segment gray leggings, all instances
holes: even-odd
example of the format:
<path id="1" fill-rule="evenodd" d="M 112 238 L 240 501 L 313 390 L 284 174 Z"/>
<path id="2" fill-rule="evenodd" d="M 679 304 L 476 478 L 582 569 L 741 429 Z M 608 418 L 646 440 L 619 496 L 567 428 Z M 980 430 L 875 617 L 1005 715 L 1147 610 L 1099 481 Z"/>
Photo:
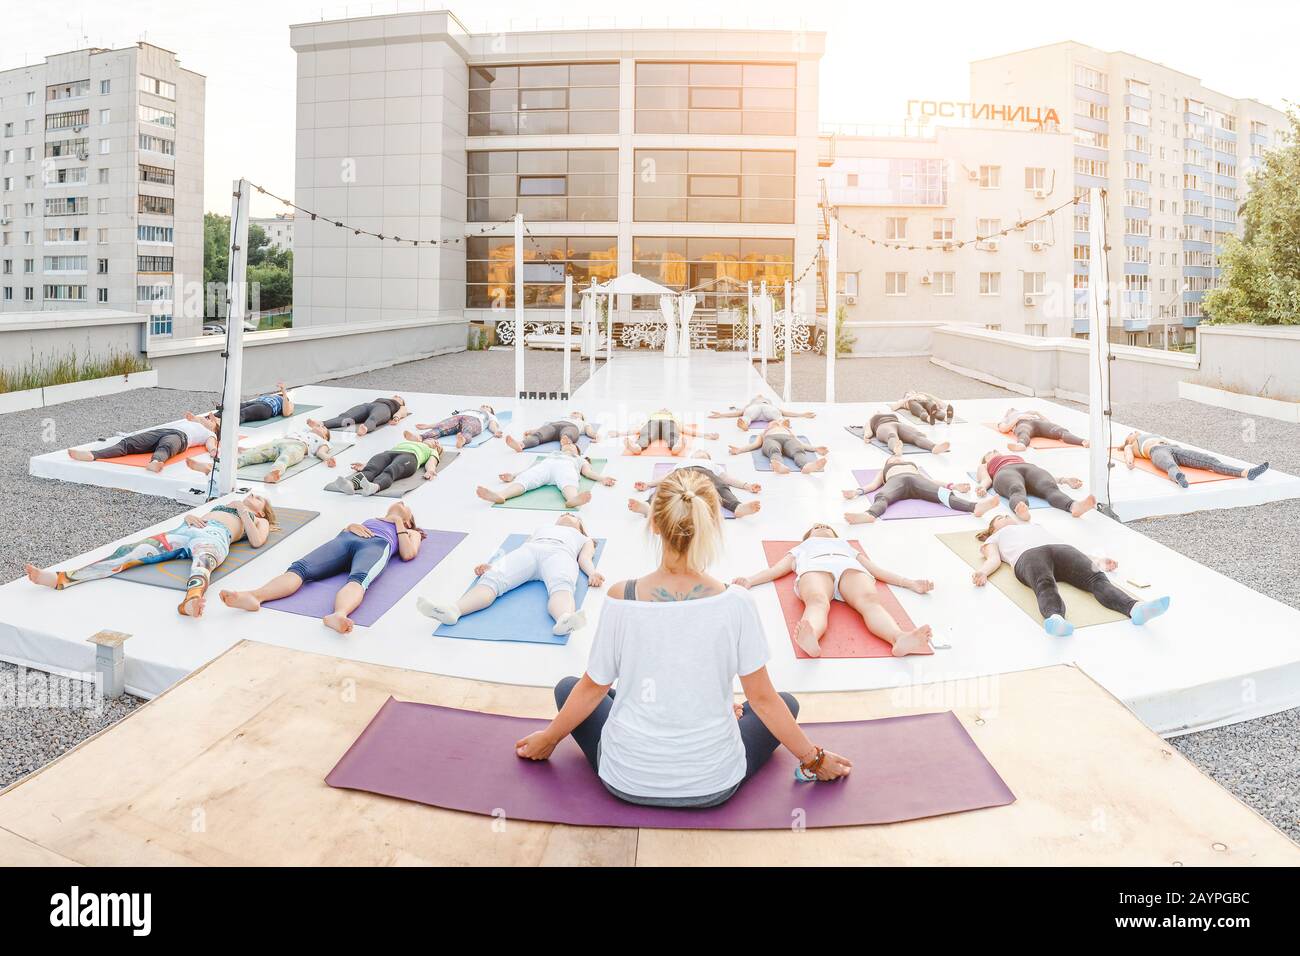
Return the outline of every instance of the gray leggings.
<path id="1" fill-rule="evenodd" d="M 1240 476 L 1242 469 L 1238 466 L 1227 465 L 1211 455 L 1178 446 L 1163 444 L 1152 447 L 1149 459 L 1159 468 L 1165 471 L 1171 479 L 1176 481 L 1182 473 L 1181 466 L 1206 470 L 1225 475 Z"/>
<path id="2" fill-rule="evenodd" d="M 322 423 L 326 429 L 348 428 L 363 424 L 368 432 L 389 422 L 394 413 L 392 408 L 387 402 L 376 401 L 355 406 L 338 416 L 326 420 Z"/>
<path id="3" fill-rule="evenodd" d="M 125 436 L 114 444 L 91 452 L 95 460 L 118 458 L 133 454 L 151 453 L 154 461 L 164 462 L 186 450 L 188 446 L 188 438 L 183 432 L 173 429 L 156 429 Z"/>
<path id="4" fill-rule="evenodd" d="M 922 475 L 912 474 L 891 478 L 877 491 L 868 512 L 878 518 L 884 515 L 890 505 L 903 500 L 912 499 L 923 500 L 943 504 L 954 510 L 968 513 L 972 513 L 976 507 L 975 503 L 950 493 L 935 481 Z"/>
<path id="5" fill-rule="evenodd" d="M 1042 437 L 1059 440 L 1072 445 L 1083 445 L 1083 439 L 1071 433 L 1062 426 L 1042 419 L 1025 419 L 1016 423 L 1013 428 L 1012 433 L 1019 443 L 1028 446 L 1034 437 Z"/>
<path id="6" fill-rule="evenodd" d="M 770 459 L 780 456 L 790 459 L 800 468 L 816 460 L 818 455 L 794 435 L 776 435 L 767 437 L 763 440 L 761 452 L 764 457 Z"/>
<path id="7" fill-rule="evenodd" d="M 536 428 L 532 434 L 525 436 L 520 444 L 527 449 L 539 445 L 566 439 L 574 444 L 578 442 L 581 433 L 575 425 L 569 422 L 550 422 Z"/>
<path id="8" fill-rule="evenodd" d="M 677 423 L 671 420 L 652 420 L 645 423 L 639 433 L 637 443 L 643 450 L 657 440 L 661 440 L 671 448 L 677 445 L 681 436 Z"/>
<path id="9" fill-rule="evenodd" d="M 874 431 L 874 437 L 886 445 L 892 447 L 893 438 L 897 438 L 904 443 L 929 451 L 935 447 L 935 443 L 917 428 L 894 419 L 879 422 Z"/>

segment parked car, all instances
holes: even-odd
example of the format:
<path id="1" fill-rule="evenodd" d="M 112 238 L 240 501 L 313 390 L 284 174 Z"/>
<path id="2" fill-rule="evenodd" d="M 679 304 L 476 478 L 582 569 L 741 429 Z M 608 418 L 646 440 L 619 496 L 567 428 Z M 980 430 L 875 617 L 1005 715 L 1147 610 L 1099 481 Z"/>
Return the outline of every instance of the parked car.
<path id="1" fill-rule="evenodd" d="M 204 336 L 213 335 L 226 335 L 226 327 L 223 323 L 211 322 L 203 324 L 202 333 Z M 258 330 L 258 323 L 250 319 L 245 319 L 243 325 L 245 332 L 253 332 Z"/>

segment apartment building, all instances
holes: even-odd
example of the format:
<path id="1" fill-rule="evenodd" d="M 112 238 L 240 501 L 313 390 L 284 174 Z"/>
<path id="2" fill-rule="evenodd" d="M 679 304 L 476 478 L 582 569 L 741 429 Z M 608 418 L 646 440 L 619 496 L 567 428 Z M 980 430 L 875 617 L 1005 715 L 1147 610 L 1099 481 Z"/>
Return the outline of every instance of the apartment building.
<path id="1" fill-rule="evenodd" d="M 531 321 L 560 308 L 566 270 L 579 286 L 633 270 L 673 289 L 697 292 L 697 315 L 734 307 L 750 279 L 775 285 L 802 272 L 807 302 L 815 298 L 817 239 L 817 96 L 822 34 L 758 30 L 580 30 L 471 35 L 446 11 L 297 25 L 290 32 L 298 60 L 298 153 L 296 203 L 318 214 L 295 219 L 295 326 L 502 318 L 514 305 L 514 241 L 510 219 L 521 212 L 527 227 L 523 284 Z M 616 304 L 621 321 L 658 311 L 658 303 L 625 296 Z M 335 226 L 337 220 L 418 243 L 381 242 Z"/>
<path id="2" fill-rule="evenodd" d="M 181 67 L 175 53 L 144 43 L 121 49 L 86 49 L 47 57 L 43 63 L 0 71 L 0 313 L 110 309 L 149 314 L 151 336 L 199 335 L 202 319 L 204 77 Z M 195 307 L 183 308 L 188 294 Z"/>
<path id="3" fill-rule="evenodd" d="M 1224 236 L 1241 232 L 1238 212 L 1248 187 L 1248 174 L 1287 129 L 1285 114 L 1252 99 L 1237 98 L 1205 87 L 1196 76 L 1121 51 L 1107 52 L 1075 42 L 1064 42 L 971 63 L 971 99 L 1001 102 L 1041 101 L 1055 106 L 1061 129 L 1072 141 L 1072 157 L 1060 180 L 1082 197 L 1094 185 L 1108 190 L 1111 256 L 1108 267 L 1119 301 L 1112 300 L 1112 322 L 1129 340 L 1142 344 L 1178 340 L 1200 322 L 1202 298 L 1218 279 L 1217 250 Z M 1080 284 L 1074 310 L 1077 328 L 1087 327 L 1087 261 L 1076 266 Z M 1081 205 L 1073 244 L 1086 247 L 1089 209 Z"/>
<path id="4" fill-rule="evenodd" d="M 268 240 L 268 248 L 276 250 L 292 250 L 293 244 L 294 217 L 292 213 L 283 213 L 270 217 L 250 217 L 250 226 L 259 226 L 265 233 Z"/>

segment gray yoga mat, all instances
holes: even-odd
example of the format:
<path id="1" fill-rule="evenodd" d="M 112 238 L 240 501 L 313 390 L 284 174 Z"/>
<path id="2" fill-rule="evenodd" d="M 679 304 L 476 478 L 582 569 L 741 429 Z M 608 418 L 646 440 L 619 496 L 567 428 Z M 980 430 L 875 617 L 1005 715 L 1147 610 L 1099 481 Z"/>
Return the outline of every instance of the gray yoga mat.
<path id="1" fill-rule="evenodd" d="M 904 441 L 902 454 L 904 455 L 928 453 L 925 450 Z M 862 426 L 846 426 L 846 430 L 860 440 L 864 438 L 865 428 Z M 873 437 L 869 443 L 889 454 L 893 454 L 889 446 Z"/>
<path id="2" fill-rule="evenodd" d="M 424 486 L 428 482 L 423 477 L 422 468 L 413 475 L 398 481 L 383 491 L 377 493 L 372 497 L 393 498 L 401 498 L 410 492 Z M 461 452 L 455 449 L 445 449 L 434 474 L 439 475 L 460 456 Z M 342 493 L 331 487 L 332 481 L 325 486 L 323 490 Z"/>
<path id="3" fill-rule="evenodd" d="M 237 470 L 237 477 L 241 480 L 264 482 L 274 462 L 266 462 L 245 466 Z M 289 467 L 282 475 L 279 483 L 294 475 L 323 463 L 321 459 L 314 456 L 308 455 L 301 461 Z M 331 456 L 336 457 L 353 447 L 355 442 L 347 438 L 339 438 L 328 443 Z"/>

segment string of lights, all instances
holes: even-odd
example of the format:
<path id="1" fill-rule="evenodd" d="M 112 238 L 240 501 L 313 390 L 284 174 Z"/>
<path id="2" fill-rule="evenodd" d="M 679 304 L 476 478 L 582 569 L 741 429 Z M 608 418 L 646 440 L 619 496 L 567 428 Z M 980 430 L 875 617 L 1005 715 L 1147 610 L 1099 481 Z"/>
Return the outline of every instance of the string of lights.
<path id="1" fill-rule="evenodd" d="M 964 240 L 947 240 L 936 243 L 920 244 L 914 243 L 894 242 L 876 239 L 841 221 L 840 226 L 855 237 L 875 246 L 897 250 L 916 251 L 938 251 L 958 249 L 970 244 L 976 244 L 997 238 L 1004 237 L 1014 232 L 1021 232 L 1032 223 L 1050 218 L 1063 209 L 1081 202 L 1081 198 L 1075 197 L 1037 216 L 1019 221 L 1013 225 L 991 233 Z"/>

